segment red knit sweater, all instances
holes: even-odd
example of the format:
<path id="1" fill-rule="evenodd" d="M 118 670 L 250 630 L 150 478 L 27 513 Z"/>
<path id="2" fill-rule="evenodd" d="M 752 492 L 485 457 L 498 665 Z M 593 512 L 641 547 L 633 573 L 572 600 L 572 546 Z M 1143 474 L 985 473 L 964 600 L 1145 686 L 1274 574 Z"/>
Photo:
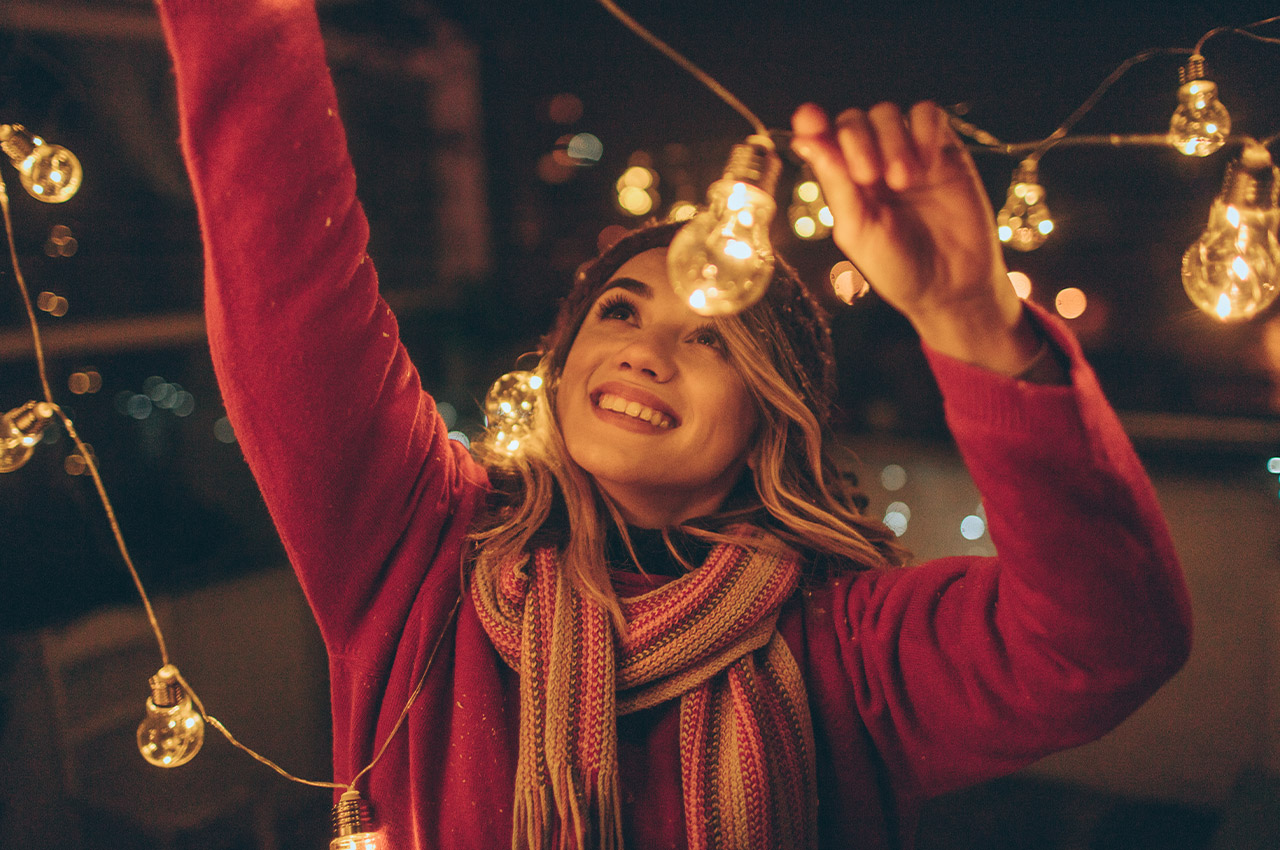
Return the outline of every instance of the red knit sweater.
<path id="1" fill-rule="evenodd" d="M 335 779 L 346 782 L 370 760 L 399 714 L 459 593 L 462 545 L 486 482 L 485 473 L 447 433 L 402 346 L 365 251 L 367 234 L 313 10 L 307 0 L 161 0 L 160 7 L 177 72 L 183 143 L 206 243 L 207 330 L 228 413 L 320 625 L 330 658 Z M 1094 739 L 1126 716 L 1179 667 L 1189 649 L 1189 608 L 1177 561 L 1148 482 L 1073 339 L 1058 323 L 1038 316 L 1070 364 L 1071 387 L 1043 387 L 1015 381 L 930 353 L 952 430 L 981 491 L 998 558 L 959 557 L 843 578 L 791 599 L 778 625 L 806 675 L 817 741 L 822 847 L 909 848 L 918 805 L 923 798 L 1016 769 L 1049 752 Z M 363 788 L 394 848 L 502 848 L 510 845 L 519 683 L 499 659 L 466 596 L 408 720 Z M 675 702 L 619 719 L 625 830 L 631 848 L 684 847 Z"/>

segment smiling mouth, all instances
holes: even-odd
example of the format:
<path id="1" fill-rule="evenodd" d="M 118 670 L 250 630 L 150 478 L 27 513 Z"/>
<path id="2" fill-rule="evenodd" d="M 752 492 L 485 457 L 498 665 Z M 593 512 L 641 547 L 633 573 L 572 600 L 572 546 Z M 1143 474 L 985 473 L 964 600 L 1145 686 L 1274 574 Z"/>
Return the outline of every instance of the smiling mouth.
<path id="1" fill-rule="evenodd" d="M 599 398 L 596 404 L 601 409 L 625 415 L 632 418 L 644 421 L 658 428 L 667 429 L 674 427 L 674 422 L 671 417 L 661 412 L 635 401 L 629 401 L 621 396 L 608 393 L 604 393 Z"/>

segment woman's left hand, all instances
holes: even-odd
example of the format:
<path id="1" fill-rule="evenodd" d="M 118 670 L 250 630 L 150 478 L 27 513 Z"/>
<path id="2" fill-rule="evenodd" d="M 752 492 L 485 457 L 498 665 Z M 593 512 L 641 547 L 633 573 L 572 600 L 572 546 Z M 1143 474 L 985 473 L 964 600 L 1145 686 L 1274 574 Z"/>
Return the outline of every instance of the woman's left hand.
<path id="1" fill-rule="evenodd" d="M 833 239 L 839 248 L 858 266 L 878 293 L 911 321 L 927 345 L 943 353 L 1008 374 L 1016 374 L 1033 358 L 1040 344 L 1008 279 L 994 225 L 992 209 L 973 162 L 940 108 L 928 101 L 914 106 L 906 118 L 894 104 L 882 103 L 867 111 L 847 110 L 833 123 L 821 108 L 807 103 L 793 115 L 793 149 L 812 166 L 834 217 Z"/>

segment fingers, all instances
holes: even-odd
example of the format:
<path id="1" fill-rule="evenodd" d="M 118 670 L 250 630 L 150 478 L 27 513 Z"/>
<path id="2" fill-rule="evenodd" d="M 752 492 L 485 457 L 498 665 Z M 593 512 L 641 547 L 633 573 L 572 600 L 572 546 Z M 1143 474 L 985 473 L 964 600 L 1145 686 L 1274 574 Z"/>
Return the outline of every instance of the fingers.
<path id="1" fill-rule="evenodd" d="M 821 186 L 829 206 L 838 221 L 846 212 L 858 215 L 862 210 L 862 200 L 831 123 L 825 111 L 813 104 L 804 104 L 795 111 L 792 122 L 794 134 L 792 142 L 792 149 L 810 164 Z"/>
<path id="2" fill-rule="evenodd" d="M 851 109 L 839 114 L 834 129 L 820 108 L 808 104 L 798 109 L 793 124 L 796 135 L 794 147 L 818 172 L 819 167 L 802 147 L 824 157 L 838 151 L 845 179 L 857 187 L 870 188 L 881 184 L 895 191 L 905 191 L 928 181 L 943 149 L 959 143 L 940 108 L 928 101 L 913 105 L 906 118 L 895 104 L 881 103 L 866 111 Z"/>

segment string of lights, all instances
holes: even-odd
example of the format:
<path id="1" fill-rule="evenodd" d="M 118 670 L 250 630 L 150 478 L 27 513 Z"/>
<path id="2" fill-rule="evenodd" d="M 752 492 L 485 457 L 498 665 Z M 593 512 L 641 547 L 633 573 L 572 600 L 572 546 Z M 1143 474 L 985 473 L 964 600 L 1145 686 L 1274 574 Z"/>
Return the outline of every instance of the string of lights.
<path id="1" fill-rule="evenodd" d="M 953 112 L 951 123 L 981 151 L 1019 157 L 1006 200 L 996 219 L 1000 240 L 1017 250 L 1034 250 L 1055 231 L 1036 166 L 1052 148 L 1081 146 L 1171 146 L 1188 156 L 1208 156 L 1229 144 L 1241 146 L 1240 158 L 1230 163 L 1204 233 L 1184 254 L 1181 277 L 1188 295 L 1199 308 L 1223 321 L 1252 318 L 1280 295 L 1280 244 L 1277 240 L 1279 173 L 1267 148 L 1280 139 L 1280 131 L 1261 140 L 1231 136 L 1231 118 L 1207 72 L 1202 49 L 1211 38 L 1229 33 L 1268 44 L 1280 43 L 1253 30 L 1279 20 L 1280 15 L 1240 27 L 1218 27 L 1204 34 L 1193 49 L 1159 48 L 1138 53 L 1119 65 L 1077 109 L 1044 139 L 1010 145 Z M 150 689 L 138 735 L 139 752 L 152 764 L 171 768 L 186 763 L 200 751 L 206 724 L 215 728 L 233 745 L 292 782 L 343 791 L 335 810 L 334 848 L 376 847 L 368 809 L 355 786 L 378 762 L 405 721 L 460 606 L 459 598 L 430 654 L 416 686 L 372 761 L 346 783 L 300 779 L 239 741 L 206 707 L 170 658 L 164 636 L 130 554 L 92 452 L 54 398 L 49 383 L 39 325 L 19 263 L 6 186 L 0 174 L 0 202 L 14 274 L 29 321 L 42 396 L 0 415 L 0 473 L 22 467 L 55 419 L 65 428 L 93 481 L 119 551 L 139 595 L 159 649 L 163 666 L 149 679 Z M 774 140 L 789 134 L 771 130 L 727 89 L 633 20 L 610 0 L 597 0 L 609 13 L 717 94 L 751 124 L 755 133 L 733 149 L 721 178 L 709 187 L 705 209 L 691 213 L 687 201 L 677 217 L 688 220 L 668 250 L 672 284 L 696 312 L 725 316 L 747 308 L 763 295 L 775 262 L 767 231 L 777 209 L 774 195 L 782 165 Z M 1158 56 L 1190 56 L 1180 71 L 1179 103 L 1166 134 L 1071 135 L 1071 130 L 1131 68 Z M 0 148 L 12 162 L 28 195 L 47 204 L 70 200 L 80 186 L 83 171 L 75 155 L 14 124 L 0 124 Z M 545 389 L 537 372 L 519 371 L 502 376 L 486 398 L 489 445 L 514 456 L 531 434 L 536 407 Z M 824 239 L 833 223 L 817 182 L 804 171 L 794 185 L 787 220 L 801 239 Z M 832 286 L 847 303 L 869 290 L 865 280 L 851 262 L 832 271 Z M 620 180 L 618 188 L 648 188 Z"/>

